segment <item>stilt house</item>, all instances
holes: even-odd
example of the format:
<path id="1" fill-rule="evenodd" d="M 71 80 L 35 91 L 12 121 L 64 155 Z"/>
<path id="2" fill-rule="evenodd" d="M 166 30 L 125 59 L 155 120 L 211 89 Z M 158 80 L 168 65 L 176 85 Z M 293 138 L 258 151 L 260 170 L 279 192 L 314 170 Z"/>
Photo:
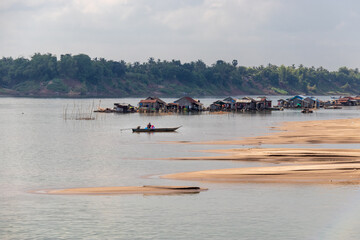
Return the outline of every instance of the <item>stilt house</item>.
<path id="1" fill-rule="evenodd" d="M 203 104 L 198 100 L 196 100 L 190 97 L 183 97 L 179 99 L 173 102 L 176 103 L 180 106 L 179 107 L 180 111 L 202 111 L 203 109 Z"/>
<path id="2" fill-rule="evenodd" d="M 142 112 L 155 112 L 162 111 L 166 109 L 166 102 L 165 102 L 159 98 L 155 97 L 149 97 L 144 100 L 141 100 L 139 103 L 139 111 Z"/>

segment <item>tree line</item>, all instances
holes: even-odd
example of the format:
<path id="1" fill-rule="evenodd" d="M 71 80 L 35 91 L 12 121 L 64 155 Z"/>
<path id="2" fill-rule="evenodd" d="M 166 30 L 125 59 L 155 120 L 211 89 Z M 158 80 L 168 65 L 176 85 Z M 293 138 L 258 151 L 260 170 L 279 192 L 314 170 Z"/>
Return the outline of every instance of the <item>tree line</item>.
<path id="1" fill-rule="evenodd" d="M 30 93 L 35 96 L 46 89 L 48 94 L 55 93 L 66 96 L 69 92 L 85 96 L 144 96 L 149 95 L 168 96 L 189 95 L 204 96 L 246 94 L 277 94 L 281 95 L 292 94 L 357 94 L 360 89 L 360 74 L 358 69 L 350 69 L 343 66 L 336 71 L 330 71 L 322 67 L 306 67 L 302 65 L 280 66 L 273 65 L 249 67 L 239 66 L 237 60 L 230 62 L 219 60 L 209 66 L 200 60 L 184 63 L 178 60 L 169 61 L 151 58 L 146 62 L 127 63 L 123 60 L 119 61 L 107 60 L 103 58 L 91 58 L 85 54 L 72 55 L 68 54 L 61 55 L 59 59 L 53 54 L 44 54 L 36 53 L 29 59 L 21 57 L 14 59 L 10 57 L 3 57 L 0 62 L 0 93 L 5 91 L 22 95 L 26 95 Z"/>

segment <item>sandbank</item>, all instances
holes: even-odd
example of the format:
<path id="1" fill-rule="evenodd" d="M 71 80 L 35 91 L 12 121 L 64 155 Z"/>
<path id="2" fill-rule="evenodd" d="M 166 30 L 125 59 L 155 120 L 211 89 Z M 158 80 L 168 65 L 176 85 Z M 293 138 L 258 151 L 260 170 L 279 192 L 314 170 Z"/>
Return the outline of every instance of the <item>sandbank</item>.
<path id="1" fill-rule="evenodd" d="M 220 160 L 243 161 L 255 161 L 281 164 L 281 166 L 276 166 L 245 168 L 210 170 L 163 175 L 164 178 L 203 181 L 261 183 L 323 183 L 360 184 L 360 150 L 356 149 L 327 149 L 305 148 L 249 148 L 247 149 L 237 149 L 215 150 L 205 151 L 221 154 L 220 156 L 197 157 L 187 158 L 171 158 L 179 160 Z M 203 142 L 203 144 L 235 145 L 290 144 L 349 144 L 360 143 L 360 119 L 338 119 L 336 120 L 306 121 L 302 122 L 287 122 L 283 123 L 278 127 L 273 127 L 275 131 L 265 136 L 252 137 L 239 140 L 221 141 Z"/>
<path id="2" fill-rule="evenodd" d="M 251 183 L 297 183 L 340 184 L 360 184 L 360 163 L 354 164 L 322 164 L 300 165 L 265 167 L 245 168 L 223 169 L 171 174 L 162 176 L 162 178 L 172 179 L 201 181 L 218 182 L 228 182 Z"/>
<path id="3" fill-rule="evenodd" d="M 222 154 L 218 156 L 194 157 L 168 158 L 170 160 L 214 160 L 247 161 L 255 161 L 273 163 L 299 163 L 303 164 L 316 163 L 360 163 L 360 150 L 356 149 L 331 149 L 295 148 L 248 148 L 244 149 L 230 149 L 208 150 L 201 151 L 203 152 Z"/>
<path id="4" fill-rule="evenodd" d="M 264 136 L 252 137 L 236 140 L 214 141 L 201 142 L 197 144 L 235 145 L 250 145 L 273 144 L 349 144 L 360 143 L 360 119 L 344 119 L 328 120 L 306 121 L 283 122 L 277 127 L 272 127 L 272 129 L 276 131 Z"/>
<path id="5" fill-rule="evenodd" d="M 182 186 L 150 186 L 144 185 L 146 186 L 139 186 L 117 187 L 97 187 L 79 188 L 59 189 L 30 191 L 33 193 L 45 194 L 60 195 L 107 195 L 112 194 L 110 195 L 121 194 L 136 194 L 157 195 L 161 195 L 184 194 L 194 194 L 208 189 L 196 187 Z"/>

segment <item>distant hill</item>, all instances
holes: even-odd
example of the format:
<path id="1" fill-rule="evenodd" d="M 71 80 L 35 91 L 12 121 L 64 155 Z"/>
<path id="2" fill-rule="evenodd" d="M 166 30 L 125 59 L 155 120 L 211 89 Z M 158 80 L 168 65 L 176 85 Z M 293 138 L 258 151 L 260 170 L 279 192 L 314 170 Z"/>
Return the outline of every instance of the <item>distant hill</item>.
<path id="1" fill-rule="evenodd" d="M 86 54 L 73 55 L 67 54 L 61 55 L 59 60 L 55 55 L 35 53 L 30 59 L 20 57 L 16 59 L 3 57 L 0 61 L 0 96 L 65 97 L 143 97 L 147 96 L 174 97 L 186 95 L 195 96 L 210 96 L 251 94 L 252 95 L 281 95 L 294 94 L 317 95 L 333 95 L 360 94 L 360 74 L 358 69 L 350 69 L 344 66 L 335 71 L 329 71 L 321 67 L 287 66 L 278 66 L 270 64 L 266 66 L 250 67 L 238 66 L 236 59 L 229 63 L 219 60 L 210 67 L 200 60 L 188 63 L 182 63 L 178 60 L 167 61 L 155 60 L 151 58 L 145 63 L 127 63 L 123 61 L 115 61 L 96 58 L 92 59 Z"/>

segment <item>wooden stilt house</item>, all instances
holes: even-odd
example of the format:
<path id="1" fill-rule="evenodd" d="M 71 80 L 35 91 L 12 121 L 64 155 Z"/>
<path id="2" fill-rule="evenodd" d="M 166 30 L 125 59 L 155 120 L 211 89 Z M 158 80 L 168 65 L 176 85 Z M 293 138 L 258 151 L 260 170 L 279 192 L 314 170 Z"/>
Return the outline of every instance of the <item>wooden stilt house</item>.
<path id="1" fill-rule="evenodd" d="M 142 112 L 154 112 L 165 111 L 166 109 L 166 102 L 165 102 L 159 98 L 155 97 L 149 97 L 145 99 L 140 101 L 139 104 L 139 111 Z"/>

